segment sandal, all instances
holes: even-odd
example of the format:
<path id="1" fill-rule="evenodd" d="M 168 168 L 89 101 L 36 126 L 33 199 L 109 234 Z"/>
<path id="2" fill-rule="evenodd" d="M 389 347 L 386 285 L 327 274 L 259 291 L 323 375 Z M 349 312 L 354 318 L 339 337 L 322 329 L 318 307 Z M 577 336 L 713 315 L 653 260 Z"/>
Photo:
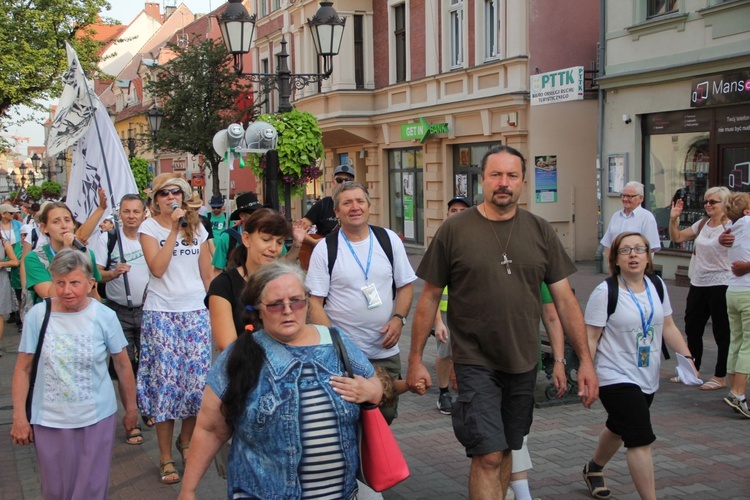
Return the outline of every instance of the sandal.
<path id="1" fill-rule="evenodd" d="M 607 487 L 603 475 L 603 471 L 597 472 L 589 471 L 589 463 L 586 463 L 583 469 L 583 477 L 585 482 L 592 497 L 605 500 L 611 498 L 611 492 Z"/>
<path id="2" fill-rule="evenodd" d="M 154 416 L 150 415 L 142 415 L 141 417 L 143 422 L 145 426 L 149 428 L 153 428 L 155 425 L 155 421 Z"/>
<path id="3" fill-rule="evenodd" d="M 714 390 L 722 389 L 727 387 L 725 379 L 720 379 L 713 376 L 711 379 L 702 385 L 698 389 L 707 391 Z"/>
<path id="4" fill-rule="evenodd" d="M 178 435 L 177 441 L 176 439 L 175 445 L 177 449 L 180 453 L 182 458 L 184 468 L 186 465 L 187 460 L 185 456 L 185 452 L 189 449 L 190 445 L 189 441 L 186 446 L 180 441 L 180 437 Z"/>
<path id="5" fill-rule="evenodd" d="M 160 462 L 160 483 L 169 485 L 178 483 L 181 479 L 174 465 L 175 464 L 174 460 L 169 460 Z M 172 479 L 168 479 L 171 475 Z"/>
<path id="6" fill-rule="evenodd" d="M 678 376 L 674 376 L 670 378 L 669 377 L 669 382 L 672 383 L 680 383 L 681 381 L 680 377 Z"/>
<path id="7" fill-rule="evenodd" d="M 143 444 L 143 437 L 140 426 L 136 426 L 131 432 L 132 433 L 125 437 L 125 443 L 131 445 L 139 445 Z"/>

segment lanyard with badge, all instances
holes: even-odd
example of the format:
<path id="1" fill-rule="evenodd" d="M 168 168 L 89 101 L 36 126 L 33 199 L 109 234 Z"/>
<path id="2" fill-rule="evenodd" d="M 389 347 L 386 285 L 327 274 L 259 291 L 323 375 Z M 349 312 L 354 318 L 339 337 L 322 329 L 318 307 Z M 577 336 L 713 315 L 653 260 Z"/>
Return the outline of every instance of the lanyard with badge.
<path id="1" fill-rule="evenodd" d="M 640 303 L 637 299 L 633 291 L 630 289 L 621 275 L 621 280 L 628 291 L 633 301 L 636 305 L 640 314 L 642 329 L 642 335 L 640 332 L 636 337 L 636 342 L 638 350 L 637 365 L 641 369 L 649 366 L 651 349 L 650 345 L 654 339 L 654 333 L 652 325 L 654 314 L 654 305 L 650 289 L 644 278 L 644 282 L 651 311 L 647 321 L 645 315 Z M 649 334 L 651 334 L 651 339 L 649 342 Z"/>
<path id="2" fill-rule="evenodd" d="M 350 251 L 356 262 L 364 274 L 365 280 L 365 286 L 361 287 L 361 290 L 367 302 L 368 309 L 372 309 L 382 305 L 382 301 L 374 283 L 370 283 L 368 278 L 373 252 L 373 244 L 374 236 L 371 228 L 368 227 L 369 231 L 369 247 L 368 258 L 366 268 L 362 265 L 359 259 L 346 235 L 343 231 L 340 232 Z"/>

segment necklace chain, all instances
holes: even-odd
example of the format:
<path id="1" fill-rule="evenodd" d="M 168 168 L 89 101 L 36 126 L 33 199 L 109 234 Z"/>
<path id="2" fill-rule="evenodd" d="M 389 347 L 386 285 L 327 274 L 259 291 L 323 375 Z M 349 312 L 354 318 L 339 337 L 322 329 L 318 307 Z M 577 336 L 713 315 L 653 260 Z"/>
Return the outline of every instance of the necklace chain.
<path id="1" fill-rule="evenodd" d="M 509 245 L 512 236 L 512 232 L 515 224 L 516 216 L 514 215 L 512 220 L 511 227 L 505 246 L 503 246 L 492 224 L 492 223 L 487 214 L 486 209 L 483 205 L 484 216 L 488 223 L 502 251 L 503 261 L 500 262 L 501 265 L 505 265 L 507 273 L 510 275 L 511 273 L 510 265 L 513 261 L 508 259 L 506 250 Z"/>

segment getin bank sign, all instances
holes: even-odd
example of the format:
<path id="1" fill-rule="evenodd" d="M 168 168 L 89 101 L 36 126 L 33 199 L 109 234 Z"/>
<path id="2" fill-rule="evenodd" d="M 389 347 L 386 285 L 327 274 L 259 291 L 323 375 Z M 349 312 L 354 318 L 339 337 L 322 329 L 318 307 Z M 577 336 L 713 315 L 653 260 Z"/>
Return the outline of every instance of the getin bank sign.
<path id="1" fill-rule="evenodd" d="M 580 100 L 584 99 L 584 70 L 583 66 L 578 66 L 546 73 L 532 75 L 530 79 L 531 96 L 531 106 L 541 105 L 562 102 Z"/>

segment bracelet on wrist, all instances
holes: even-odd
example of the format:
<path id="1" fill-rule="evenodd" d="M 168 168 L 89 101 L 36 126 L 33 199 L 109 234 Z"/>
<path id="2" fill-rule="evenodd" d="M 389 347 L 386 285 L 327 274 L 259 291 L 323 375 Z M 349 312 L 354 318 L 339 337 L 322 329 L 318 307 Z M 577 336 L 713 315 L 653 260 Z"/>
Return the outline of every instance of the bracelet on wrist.
<path id="1" fill-rule="evenodd" d="M 554 358 L 554 361 L 557 363 L 562 363 L 564 365 L 568 364 L 567 363 L 565 358 Z"/>
<path id="2" fill-rule="evenodd" d="M 293 243 L 292 247 L 298 249 L 302 247 L 302 244 Z"/>

